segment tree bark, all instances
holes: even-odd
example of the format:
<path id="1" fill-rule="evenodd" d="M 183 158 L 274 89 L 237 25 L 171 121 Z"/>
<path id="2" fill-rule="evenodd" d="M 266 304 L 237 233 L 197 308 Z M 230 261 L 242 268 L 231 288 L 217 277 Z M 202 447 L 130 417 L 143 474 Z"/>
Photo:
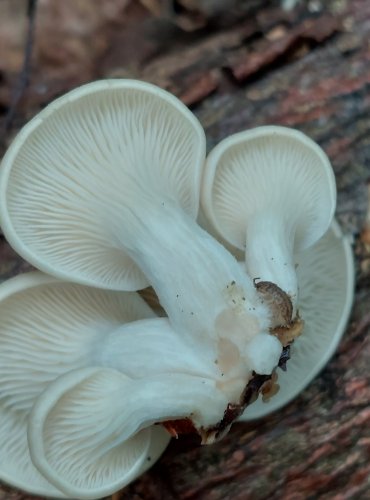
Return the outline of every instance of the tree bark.
<path id="1" fill-rule="evenodd" d="M 174 500 L 217 499 L 250 500 L 370 499 L 370 311 L 370 4 L 367 0 L 302 2 L 291 12 L 284 12 L 277 2 L 229 2 L 201 2 L 177 1 L 175 10 L 171 1 L 111 2 L 112 12 L 100 11 L 103 1 L 85 16 L 80 33 L 73 32 L 70 22 L 80 15 L 74 1 L 56 2 L 49 0 L 39 5 L 31 83 L 20 104 L 14 130 L 57 95 L 83 82 L 102 77 L 127 76 L 149 80 L 173 92 L 194 110 L 205 128 L 210 148 L 227 135 L 262 124 L 280 124 L 302 130 L 322 146 L 333 164 L 338 188 L 337 216 L 345 233 L 353 236 L 356 259 L 356 297 L 350 323 L 337 352 L 325 369 L 298 398 L 281 410 L 257 422 L 236 424 L 224 441 L 208 447 L 198 447 L 184 438 L 172 442 L 161 459 L 144 476 L 114 496 L 116 500 Z M 0 279 L 4 279 L 30 268 L 2 240 L 0 244 Z M 13 64 L 0 65 L 0 104 L 4 119 L 16 74 Z M 25 500 L 29 497 L 4 486 L 0 491 L 0 499 Z M 58 9 L 61 23 L 54 31 L 50 20 Z"/>

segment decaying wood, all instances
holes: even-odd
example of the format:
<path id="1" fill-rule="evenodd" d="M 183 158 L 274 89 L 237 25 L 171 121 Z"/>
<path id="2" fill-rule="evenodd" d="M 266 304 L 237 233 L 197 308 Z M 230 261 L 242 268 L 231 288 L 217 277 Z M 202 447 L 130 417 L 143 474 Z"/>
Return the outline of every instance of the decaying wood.
<path id="1" fill-rule="evenodd" d="M 146 474 L 113 498 L 123 500 L 171 500 L 220 499 L 247 500 L 370 499 L 370 319 L 370 209 L 368 205 L 370 178 L 370 4 L 367 0 L 302 1 L 291 13 L 281 10 L 277 1 L 200 2 L 201 8 L 194 8 L 191 1 L 111 0 L 107 2 L 42 0 L 39 6 L 30 85 L 19 104 L 16 128 L 57 95 L 91 79 L 116 76 L 142 78 L 171 90 L 193 108 L 206 130 L 209 148 L 231 133 L 263 124 L 280 124 L 297 128 L 308 134 L 324 148 L 333 163 L 338 189 L 337 216 L 345 232 L 353 237 L 356 260 L 357 287 L 354 307 L 349 326 L 337 353 L 325 369 L 300 396 L 285 408 L 255 423 L 237 424 L 223 441 L 209 447 L 199 447 L 184 439 L 174 440 L 159 462 Z M 8 47 L 0 31 L 0 121 L 6 116 L 22 56 L 22 45 Z M 0 275 L 3 279 L 30 268 L 2 241 L 0 247 Z M 5 487 L 0 490 L 0 499 L 27 500 L 28 496 Z M 2 14 L 0 23 L 7 21 Z"/>
<path id="2" fill-rule="evenodd" d="M 33 44 L 35 20 L 37 0 L 28 0 L 27 7 L 28 26 L 24 52 L 24 58 L 22 68 L 9 106 L 3 122 L 3 128 L 0 135 L 0 151 L 4 149 L 4 141 L 12 124 L 16 111 L 17 106 L 29 82 L 29 78 L 31 58 Z"/>

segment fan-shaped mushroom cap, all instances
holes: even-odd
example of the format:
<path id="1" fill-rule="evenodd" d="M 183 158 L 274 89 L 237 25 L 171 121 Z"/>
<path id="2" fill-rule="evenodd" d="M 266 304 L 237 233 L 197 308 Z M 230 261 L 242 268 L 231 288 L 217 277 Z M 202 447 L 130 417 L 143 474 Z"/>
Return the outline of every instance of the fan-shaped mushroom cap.
<path id="1" fill-rule="evenodd" d="M 28 438 L 32 461 L 43 474 L 58 488 L 68 496 L 82 498 L 99 498 L 115 492 L 136 477 L 148 455 L 151 429 L 142 430 L 127 440 L 120 440 L 122 421 L 121 417 L 122 403 L 121 386 L 125 384 L 127 377 L 116 370 L 91 368 L 69 372 L 52 383 L 37 400 L 30 415 L 28 430 Z"/>
<path id="2" fill-rule="evenodd" d="M 88 366 L 94 363 L 95 350 L 100 352 L 101 341 L 118 325 L 144 318 L 153 318 L 153 312 L 136 293 L 99 290 L 65 282 L 39 272 L 35 272 L 19 276 L 4 283 L 0 287 L 0 479 L 6 482 L 35 494 L 55 497 L 64 497 L 62 493 L 48 483 L 32 464 L 28 449 L 26 430 L 28 416 L 36 398 L 56 377 L 70 370 Z M 151 450 L 152 463 L 161 453 L 169 441 L 158 429 L 159 437 L 154 436 L 156 440 L 155 448 Z M 125 477 L 126 471 L 122 470 L 122 481 Z M 143 463 L 144 471 L 148 464 Z M 146 455 L 146 449 L 141 452 Z M 149 441 L 148 446 L 153 446 Z"/>
<path id="3" fill-rule="evenodd" d="M 299 307 L 300 313 L 305 320 L 304 334 L 296 339 L 291 348 L 291 358 L 288 363 L 286 371 L 277 370 L 278 377 L 279 391 L 265 403 L 260 398 L 247 408 L 243 415 L 242 420 L 250 420 L 262 417 L 269 413 L 278 409 L 285 405 L 300 393 L 324 367 L 332 356 L 339 343 L 346 326 L 350 314 L 354 291 L 354 266 L 351 246 L 347 238 L 343 236 L 337 223 L 333 221 L 331 228 L 323 238 L 312 247 L 297 255 L 298 266 L 297 270 L 300 293 Z"/>
<path id="4" fill-rule="evenodd" d="M 198 209 L 201 170 L 205 156 L 205 141 L 203 129 L 192 113 L 175 97 L 153 85 L 133 80 L 106 80 L 84 85 L 51 103 L 25 126 L 14 140 L 2 162 L 0 185 L 0 209 L 3 232 L 17 252 L 41 270 L 67 280 L 112 289 L 136 290 L 147 285 L 147 280 L 122 247 L 122 239 L 130 239 L 127 219 L 133 216 L 140 227 L 140 216 L 132 213 L 132 205 L 139 206 L 142 214 L 149 214 L 158 204 L 174 201 L 195 219 Z"/>
<path id="5" fill-rule="evenodd" d="M 141 454 L 132 461 L 131 448 L 143 448 L 147 441 L 141 436 L 148 431 L 144 428 L 156 422 L 188 416 L 195 399 L 200 406 L 195 410 L 194 418 L 201 413 L 208 414 L 211 420 L 218 417 L 227 404 L 227 400 L 219 397 L 221 393 L 214 382 L 196 377 L 188 377 L 181 374 L 167 374 L 155 376 L 148 380 L 134 380 L 115 370 L 103 368 L 89 368 L 72 371 L 58 378 L 40 396 L 34 406 L 29 421 L 28 434 L 31 456 L 36 466 L 50 481 L 67 494 L 81 498 L 97 498 L 111 493 L 122 486 L 122 468 L 128 469 L 126 462 L 134 463 L 132 474 L 136 476 Z"/>
<path id="6" fill-rule="evenodd" d="M 208 156 L 202 187 L 202 206 L 206 216 L 211 222 L 217 231 L 229 244 L 246 251 L 246 260 L 247 270 L 251 277 L 274 282 L 286 292 L 294 295 L 296 285 L 294 273 L 294 264 L 291 260 L 293 251 L 300 251 L 315 243 L 328 229 L 335 210 L 336 192 L 334 175 L 328 159 L 320 147 L 299 131 L 277 126 L 265 126 L 228 137 L 216 146 Z M 279 274 L 284 277 L 277 283 Z"/>
<path id="7" fill-rule="evenodd" d="M 334 214 L 336 198 L 335 178 L 328 158 L 319 146 L 299 131 L 279 126 L 264 126 L 252 130 L 235 134 L 223 140 L 212 150 L 207 159 L 203 185 L 202 200 L 206 215 L 220 234 L 231 244 L 240 249 L 245 249 L 248 218 L 258 212 L 277 210 L 289 228 L 295 229 L 295 250 L 300 251 L 315 243 L 327 230 Z"/>

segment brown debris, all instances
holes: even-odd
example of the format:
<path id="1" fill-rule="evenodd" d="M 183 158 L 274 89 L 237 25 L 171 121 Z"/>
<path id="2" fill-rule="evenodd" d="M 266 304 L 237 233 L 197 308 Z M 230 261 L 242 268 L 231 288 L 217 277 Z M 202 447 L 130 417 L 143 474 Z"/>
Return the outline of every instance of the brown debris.
<path id="1" fill-rule="evenodd" d="M 279 384 L 277 383 L 278 379 L 278 375 L 277 375 L 276 371 L 274 371 L 270 380 L 268 380 L 262 385 L 261 389 L 262 401 L 264 402 L 268 402 L 273 396 L 277 394 L 280 388 Z"/>
<path id="2" fill-rule="evenodd" d="M 298 337 L 302 334 L 304 326 L 304 322 L 298 315 L 297 318 L 288 325 L 286 326 L 275 327 L 275 328 L 271 330 L 271 333 L 276 336 L 284 347 L 289 345 Z"/>
<path id="3" fill-rule="evenodd" d="M 197 434 L 197 431 L 192 422 L 190 418 L 183 418 L 185 419 L 170 420 L 166 421 L 162 424 L 172 437 L 177 439 L 180 434 Z"/>
<path id="4" fill-rule="evenodd" d="M 244 390 L 243 394 L 241 395 L 239 403 L 229 403 L 224 413 L 222 420 L 212 427 L 197 429 L 192 422 L 191 417 L 163 422 L 163 425 L 172 437 L 178 438 L 180 434 L 198 434 L 201 439 L 201 444 L 212 444 L 224 437 L 236 419 L 241 416 L 247 407 L 249 405 L 256 401 L 261 392 L 263 401 L 267 401 L 277 393 L 279 389 L 277 382 L 278 375 L 274 372 L 270 375 L 261 375 L 253 372 L 251 377 Z M 279 362 L 279 367 L 285 367 L 286 363 L 290 356 L 290 347 L 288 346 L 283 349 Z"/>
<path id="5" fill-rule="evenodd" d="M 271 322 L 273 328 L 280 326 L 289 326 L 292 320 L 293 306 L 290 297 L 280 287 L 273 283 L 266 281 L 253 281 L 261 300 L 270 310 L 272 317 Z"/>
<path id="6" fill-rule="evenodd" d="M 158 316 L 165 316 L 165 312 L 160 303 L 158 297 L 156 293 L 152 287 L 148 287 L 138 292 L 140 295 L 144 300 L 153 310 Z"/>

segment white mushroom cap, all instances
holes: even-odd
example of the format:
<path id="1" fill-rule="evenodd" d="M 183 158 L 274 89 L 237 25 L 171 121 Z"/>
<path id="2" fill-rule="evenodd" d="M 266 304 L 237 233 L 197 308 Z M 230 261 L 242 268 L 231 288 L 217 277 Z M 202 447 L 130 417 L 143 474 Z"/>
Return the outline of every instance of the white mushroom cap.
<path id="1" fill-rule="evenodd" d="M 123 400 L 121 393 L 121 386 L 128 378 L 116 370 L 93 368 L 70 371 L 52 383 L 37 400 L 30 415 L 28 429 L 28 438 L 32 461 L 41 472 L 59 489 L 72 498 L 96 499 L 113 493 L 127 484 L 139 475 L 143 463 L 147 460 L 150 441 L 151 428 L 142 430 L 128 440 L 121 440 L 122 419 L 121 415 Z"/>
<path id="2" fill-rule="evenodd" d="M 205 159 L 205 139 L 203 129 L 193 114 L 175 97 L 153 85 L 133 80 L 104 80 L 85 85 L 59 98 L 44 109 L 24 127 L 15 139 L 3 159 L 0 180 L 0 209 L 2 229 L 7 239 L 17 252 L 38 268 L 50 274 L 79 283 L 113 289 L 135 290 L 147 286 L 147 280 L 122 247 L 123 238 L 129 247 L 130 237 L 127 220 L 132 215 L 140 226 L 140 215 L 132 214 L 133 206 L 140 206 L 142 213 L 150 213 L 156 207 L 148 201 L 154 192 L 157 205 L 172 200 L 195 219 L 198 211 L 201 169 Z"/>
<path id="3" fill-rule="evenodd" d="M 123 485 L 122 469 L 127 470 L 131 480 L 141 466 L 142 454 L 137 454 L 136 461 L 132 459 L 132 449 L 144 449 L 147 442 L 146 433 L 151 431 L 146 427 L 157 422 L 188 416 L 195 396 L 201 405 L 195 412 L 194 417 L 207 413 L 211 419 L 220 415 L 227 404 L 227 399 L 218 397 L 221 393 L 214 382 L 196 377 L 184 378 L 183 374 L 167 374 L 153 377 L 145 382 L 131 379 L 118 371 L 105 368 L 89 368 L 72 371 L 58 378 L 41 394 L 34 406 L 29 420 L 28 435 L 31 457 L 38 469 L 56 486 L 66 494 L 80 498 L 97 498 L 111 493 Z M 133 467 L 131 472 L 127 463 Z M 189 383 L 183 384 L 186 379 Z"/>
<path id="4" fill-rule="evenodd" d="M 65 496 L 43 477 L 32 464 L 29 454 L 26 431 L 28 415 L 37 397 L 58 376 L 73 369 L 85 367 L 95 363 L 104 345 L 104 339 L 119 326 L 143 318 L 155 318 L 151 310 L 136 293 L 105 291 L 64 282 L 39 272 L 33 272 L 12 279 L 0 285 L 0 479 L 8 483 L 32 493 L 56 498 Z M 141 453 L 146 456 L 146 447 L 151 446 L 151 465 L 168 444 L 168 438 L 159 429 L 155 429 Z M 131 475 L 126 477 L 126 470 L 121 469 L 121 481 L 130 480 Z M 143 462 L 141 472 L 149 465 Z"/>
<path id="5" fill-rule="evenodd" d="M 317 375 L 325 366 L 335 352 L 345 330 L 350 315 L 354 292 L 354 266 L 353 255 L 350 242 L 342 233 L 337 223 L 333 221 L 330 229 L 324 237 L 312 247 L 296 256 L 298 264 L 297 270 L 300 293 L 299 310 L 305 322 L 303 334 L 295 340 L 291 348 L 291 359 L 287 362 L 287 371 L 277 370 L 279 390 L 270 400 L 264 402 L 260 399 L 247 408 L 242 417 L 245 421 L 263 417 L 285 405 L 298 395 Z"/>
<path id="6" fill-rule="evenodd" d="M 273 282 L 293 297 L 296 293 L 296 281 L 294 269 L 293 252 L 303 250 L 317 241 L 327 230 L 334 214 L 336 199 L 335 178 L 328 158 L 319 146 L 299 131 L 277 126 L 265 126 L 228 137 L 216 146 L 208 156 L 202 187 L 202 206 L 206 216 L 222 238 L 235 247 L 246 251 L 246 262 L 247 270 L 251 277 Z"/>
<path id="7" fill-rule="evenodd" d="M 268 210 L 278 210 L 287 225 L 295 229 L 294 238 L 295 250 L 300 251 L 312 245 L 327 231 L 334 213 L 336 200 L 336 190 L 334 174 L 327 156 L 316 143 L 299 131 L 279 126 L 263 126 L 251 130 L 235 134 L 223 140 L 210 152 L 207 161 L 202 188 L 202 202 L 206 215 L 220 234 L 231 244 L 237 248 L 244 249 L 248 224 L 248 218 L 258 212 L 264 212 Z"/>

